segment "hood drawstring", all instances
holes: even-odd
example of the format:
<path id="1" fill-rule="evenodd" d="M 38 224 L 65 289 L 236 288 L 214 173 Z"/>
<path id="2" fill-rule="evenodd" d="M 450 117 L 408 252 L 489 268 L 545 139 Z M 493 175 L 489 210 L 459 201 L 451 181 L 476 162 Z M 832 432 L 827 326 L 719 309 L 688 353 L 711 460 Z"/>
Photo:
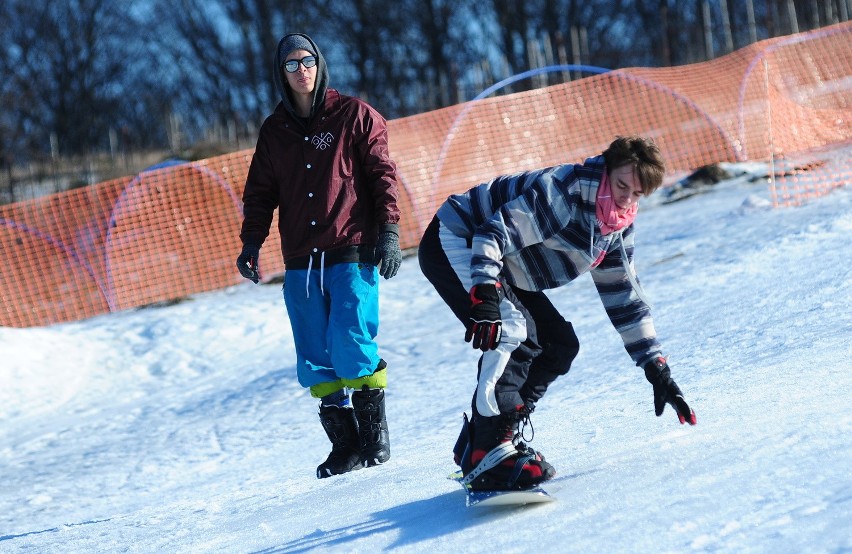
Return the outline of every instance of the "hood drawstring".
<path id="1" fill-rule="evenodd" d="M 594 223 L 594 224 L 590 226 L 590 258 L 595 259 L 594 252 L 594 232 L 596 223 Z"/>
<path id="2" fill-rule="evenodd" d="M 319 269 L 320 273 L 320 289 L 322 294 L 324 294 L 324 262 L 325 252 L 323 251 L 320 256 L 320 265 Z M 310 255 L 307 269 L 306 282 L 306 297 L 310 298 L 309 286 L 310 278 L 313 262 L 313 255 Z"/>
<path id="3" fill-rule="evenodd" d="M 638 298 L 647 305 L 652 309 L 652 305 L 638 281 L 637 277 L 630 266 L 628 260 L 626 249 L 624 245 L 622 233 L 619 233 L 619 241 L 623 264 L 629 280 L 637 294 Z"/>
<path id="4" fill-rule="evenodd" d="M 600 254 L 595 258 L 594 251 L 594 231 L 596 227 L 592 226 L 590 232 L 590 249 L 589 254 L 592 259 L 591 268 L 597 267 L 603 260 L 606 254 L 606 249 L 602 249 Z"/>
<path id="5" fill-rule="evenodd" d="M 617 231 L 623 266 L 630 282 L 634 289 L 639 299 L 650 307 L 651 309 L 652 305 L 638 281 L 637 277 L 630 266 L 626 250 L 623 240 L 623 232 Z M 594 227 L 591 227 L 590 238 L 590 257 L 595 261 L 594 250 Z M 600 260 L 591 262 L 594 269 Z M 605 251 L 601 253 L 606 254 Z"/>

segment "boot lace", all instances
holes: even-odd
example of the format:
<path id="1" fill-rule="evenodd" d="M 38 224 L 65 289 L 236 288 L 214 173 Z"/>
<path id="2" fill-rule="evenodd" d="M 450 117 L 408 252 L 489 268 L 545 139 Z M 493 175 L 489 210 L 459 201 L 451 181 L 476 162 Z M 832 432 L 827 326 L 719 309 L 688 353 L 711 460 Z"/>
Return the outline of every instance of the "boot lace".
<path id="1" fill-rule="evenodd" d="M 531 442 L 534 438 L 534 428 L 531 421 L 530 416 L 534 408 L 529 408 L 525 406 L 518 411 L 518 429 L 513 438 L 513 442 L 516 444 L 524 444 L 524 441 Z M 529 428 L 529 437 L 526 436 L 527 428 Z"/>

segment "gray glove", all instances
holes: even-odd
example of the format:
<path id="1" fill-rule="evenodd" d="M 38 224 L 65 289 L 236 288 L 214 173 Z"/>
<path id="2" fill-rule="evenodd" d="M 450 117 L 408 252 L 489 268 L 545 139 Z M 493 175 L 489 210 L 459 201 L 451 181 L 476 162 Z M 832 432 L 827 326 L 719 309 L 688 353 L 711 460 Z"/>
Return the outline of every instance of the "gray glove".
<path id="1" fill-rule="evenodd" d="M 395 230 L 389 230 L 392 226 L 394 229 L 398 226 L 385 225 L 380 233 L 378 239 L 375 250 L 375 264 L 379 267 L 379 272 L 385 279 L 389 279 L 395 276 L 401 264 L 402 255 L 400 250 L 398 234 Z"/>

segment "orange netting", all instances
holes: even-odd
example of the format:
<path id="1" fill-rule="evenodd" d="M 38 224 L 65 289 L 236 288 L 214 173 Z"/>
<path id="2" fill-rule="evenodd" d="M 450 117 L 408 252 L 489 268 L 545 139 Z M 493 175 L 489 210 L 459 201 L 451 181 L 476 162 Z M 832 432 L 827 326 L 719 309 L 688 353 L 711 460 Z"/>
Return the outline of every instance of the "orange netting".
<path id="1" fill-rule="evenodd" d="M 852 23 L 847 22 L 807 33 L 763 41 L 713 61 L 681 67 L 623 69 L 541 89 L 498 97 L 491 97 L 389 122 L 391 153 L 399 168 L 403 248 L 415 247 L 438 205 L 449 195 L 498 175 L 581 160 L 603 150 L 616 135 L 637 133 L 655 138 L 668 162 L 670 178 L 715 162 L 768 161 L 776 178 L 769 179 L 774 205 L 792 205 L 850 182 L 850 115 L 852 67 Z M 144 173 L 0 208 L 0 325 L 21 327 L 51 324 L 163 301 L 242 282 L 234 263 L 240 249 L 241 195 L 252 152 L 248 150 Z M 264 279 L 283 273 L 275 220 L 261 257 Z"/>

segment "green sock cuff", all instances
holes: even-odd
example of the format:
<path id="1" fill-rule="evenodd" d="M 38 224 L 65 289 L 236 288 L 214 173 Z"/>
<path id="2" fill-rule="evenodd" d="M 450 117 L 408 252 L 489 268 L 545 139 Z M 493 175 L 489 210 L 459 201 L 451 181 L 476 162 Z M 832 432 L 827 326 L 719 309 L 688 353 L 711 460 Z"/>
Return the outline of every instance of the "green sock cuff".
<path id="1" fill-rule="evenodd" d="M 361 390 L 364 385 L 371 389 L 384 389 L 387 385 L 387 372 L 383 369 L 373 373 L 372 375 L 363 376 L 355 379 L 341 379 L 342 383 L 347 387 L 357 390 Z"/>
<path id="2" fill-rule="evenodd" d="M 337 380 L 337 381 L 321 383 L 314 385 L 310 387 L 311 396 L 318 399 L 336 392 L 342 389 L 346 386 L 342 380 Z"/>

